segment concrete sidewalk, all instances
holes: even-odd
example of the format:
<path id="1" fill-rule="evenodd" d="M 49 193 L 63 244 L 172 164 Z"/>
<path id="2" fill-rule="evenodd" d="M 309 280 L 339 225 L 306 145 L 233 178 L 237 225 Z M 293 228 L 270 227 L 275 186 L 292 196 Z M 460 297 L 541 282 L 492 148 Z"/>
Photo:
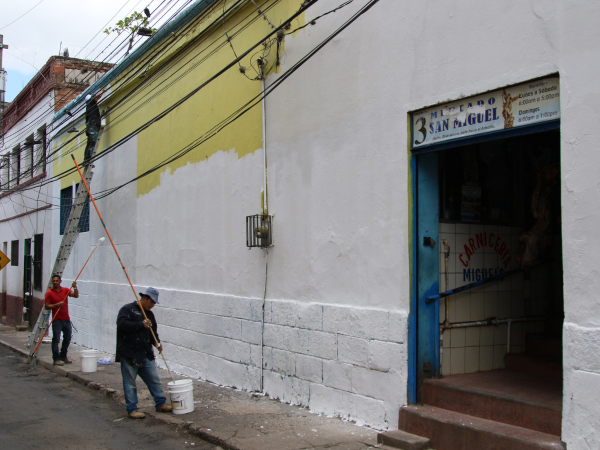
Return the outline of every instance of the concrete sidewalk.
<path id="1" fill-rule="evenodd" d="M 195 411 L 182 415 L 158 413 L 154 411 L 152 398 L 142 381 L 138 380 L 139 409 L 161 421 L 186 429 L 204 439 L 225 449 L 254 450 L 287 450 L 304 449 L 361 450 L 371 448 L 391 448 L 377 443 L 377 431 L 340 420 L 310 413 L 307 409 L 282 403 L 263 396 L 219 386 L 206 382 L 194 380 L 194 395 Z M 80 352 L 86 348 L 71 344 L 68 357 L 75 363 L 62 366 L 53 366 L 50 344 L 43 343 L 37 351 L 38 364 L 60 375 L 66 376 L 119 402 L 124 405 L 120 367 L 118 363 L 107 366 L 99 366 L 96 373 L 81 373 Z M 17 332 L 14 328 L 0 325 L 0 343 L 26 356 L 29 352 L 27 345 L 29 332 Z M 166 392 L 170 378 L 167 371 L 158 369 Z M 125 406 L 122 412 L 126 415 Z"/>

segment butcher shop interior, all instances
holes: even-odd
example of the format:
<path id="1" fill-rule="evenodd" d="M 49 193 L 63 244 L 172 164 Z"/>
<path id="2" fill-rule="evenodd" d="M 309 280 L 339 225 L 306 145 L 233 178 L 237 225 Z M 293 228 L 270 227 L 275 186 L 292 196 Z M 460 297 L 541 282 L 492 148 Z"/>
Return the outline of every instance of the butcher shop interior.
<path id="1" fill-rule="evenodd" d="M 543 132 L 467 145 L 442 151 L 439 155 L 439 218 L 440 292 L 456 289 L 457 293 L 440 300 L 440 344 L 441 375 L 450 375 L 510 368 L 528 363 L 532 359 L 561 365 L 562 359 L 563 286 L 560 187 L 560 130 Z"/>

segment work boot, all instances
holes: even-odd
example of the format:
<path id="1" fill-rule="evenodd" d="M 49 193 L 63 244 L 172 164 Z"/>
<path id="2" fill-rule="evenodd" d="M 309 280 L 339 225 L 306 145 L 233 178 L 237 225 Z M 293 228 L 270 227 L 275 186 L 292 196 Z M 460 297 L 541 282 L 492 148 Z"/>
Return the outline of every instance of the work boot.
<path id="1" fill-rule="evenodd" d="M 145 418 L 145 414 L 141 412 L 137 411 L 133 411 L 132 413 L 129 413 L 128 417 L 134 419 L 141 419 Z"/>
<path id="2" fill-rule="evenodd" d="M 67 357 L 61 357 L 60 360 L 66 364 L 70 364 L 74 362 L 73 361 L 68 359 Z"/>
<path id="3" fill-rule="evenodd" d="M 171 412 L 172 410 L 172 406 L 166 404 L 162 406 L 161 407 L 156 409 L 157 412 Z"/>
<path id="4" fill-rule="evenodd" d="M 64 362 L 60 360 L 55 360 L 53 364 L 57 366 L 63 366 L 64 364 Z"/>

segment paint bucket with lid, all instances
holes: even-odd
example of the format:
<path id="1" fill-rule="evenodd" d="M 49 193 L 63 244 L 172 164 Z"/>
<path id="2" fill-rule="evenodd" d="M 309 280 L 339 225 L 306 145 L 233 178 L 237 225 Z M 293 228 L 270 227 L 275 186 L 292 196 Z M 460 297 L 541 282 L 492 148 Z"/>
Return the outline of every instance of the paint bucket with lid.
<path id="1" fill-rule="evenodd" d="M 81 364 L 83 373 L 91 373 L 97 371 L 97 364 L 99 352 L 96 350 L 83 350 L 81 353 Z"/>
<path id="2" fill-rule="evenodd" d="M 168 382 L 168 390 L 171 401 L 172 409 L 173 414 L 186 414 L 194 411 L 193 390 L 193 383 L 191 379 L 183 379 L 174 381 Z"/>

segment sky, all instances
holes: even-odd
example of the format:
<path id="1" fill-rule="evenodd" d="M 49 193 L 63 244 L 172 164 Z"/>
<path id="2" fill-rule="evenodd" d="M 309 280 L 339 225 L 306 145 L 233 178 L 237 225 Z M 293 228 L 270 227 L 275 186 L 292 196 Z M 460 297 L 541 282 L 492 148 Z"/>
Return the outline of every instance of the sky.
<path id="1" fill-rule="evenodd" d="M 148 6 L 152 14 L 151 21 L 158 20 L 158 24 L 151 22 L 152 27 L 157 27 L 164 19 L 160 20 L 161 15 L 166 17 L 190 1 L 188 0 L 27 0 L 12 1 L 1 0 L 0 33 L 9 48 L 4 50 L 2 64 L 7 73 L 5 100 L 11 102 L 51 56 L 59 54 L 59 50 L 68 48 L 70 57 L 103 61 L 111 51 L 109 44 L 117 35 L 106 36 L 102 31 L 128 15 L 134 10 L 140 12 Z M 114 42 L 121 42 L 125 38 L 123 35 Z M 113 56 L 109 62 L 116 62 Z"/>

